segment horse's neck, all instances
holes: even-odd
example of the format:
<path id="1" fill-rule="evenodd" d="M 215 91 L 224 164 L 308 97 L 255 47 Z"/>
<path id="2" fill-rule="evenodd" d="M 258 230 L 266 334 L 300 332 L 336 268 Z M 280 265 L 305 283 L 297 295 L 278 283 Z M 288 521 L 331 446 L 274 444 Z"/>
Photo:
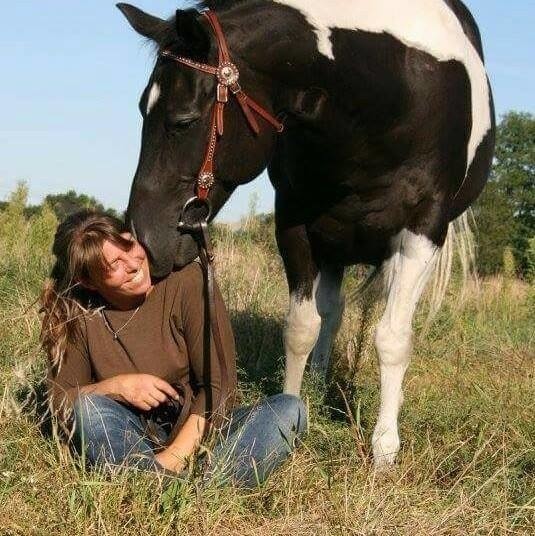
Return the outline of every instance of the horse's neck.
<path id="1" fill-rule="evenodd" d="M 316 61 L 318 57 L 316 39 L 308 24 L 296 10 L 270 0 L 246 0 L 229 9 L 217 13 L 225 32 L 232 57 L 238 62 L 247 64 L 242 81 L 245 92 L 257 89 L 261 93 L 271 94 L 273 109 L 293 112 L 295 107 L 304 102 L 313 104 L 322 100 L 321 89 L 325 80 L 318 80 Z M 317 92 L 313 95 L 308 93 L 311 88 Z M 315 120 L 307 116 L 307 124 Z"/>
<path id="2" fill-rule="evenodd" d="M 269 75 L 280 83 L 291 85 L 294 79 L 299 79 L 302 75 L 301 68 L 310 63 L 310 56 L 303 53 L 303 46 L 297 52 L 295 45 L 304 35 L 314 41 L 309 29 L 295 10 L 269 0 L 244 0 L 236 4 L 233 8 L 217 12 L 225 31 L 232 55 L 245 61 L 252 70 L 262 74 Z"/>

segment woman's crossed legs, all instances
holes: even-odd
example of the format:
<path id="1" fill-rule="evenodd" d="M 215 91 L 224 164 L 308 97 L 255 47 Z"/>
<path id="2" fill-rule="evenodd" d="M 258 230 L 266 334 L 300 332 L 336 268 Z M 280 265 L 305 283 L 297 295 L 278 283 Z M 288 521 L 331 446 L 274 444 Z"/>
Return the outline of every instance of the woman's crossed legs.
<path id="1" fill-rule="evenodd" d="M 214 447 L 203 463 L 205 479 L 229 480 L 246 487 L 251 487 L 264 481 L 287 458 L 294 448 L 296 439 L 305 432 L 307 424 L 306 409 L 301 399 L 288 394 L 280 394 L 269 397 L 255 405 L 237 408 L 231 412 L 228 425 L 220 431 Z M 74 406 L 75 428 L 73 440 L 77 451 L 90 465 L 109 467 L 125 466 L 166 473 L 154 457 L 155 444 L 146 436 L 138 412 L 106 396 L 85 393 L 77 398 Z M 158 431 L 163 442 L 168 436 L 161 426 Z"/>

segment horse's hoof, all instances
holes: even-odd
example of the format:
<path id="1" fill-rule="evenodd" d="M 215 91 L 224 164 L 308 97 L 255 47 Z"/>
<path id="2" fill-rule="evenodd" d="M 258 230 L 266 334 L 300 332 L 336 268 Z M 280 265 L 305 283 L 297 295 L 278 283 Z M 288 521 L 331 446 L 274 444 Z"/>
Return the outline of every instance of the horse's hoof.
<path id="1" fill-rule="evenodd" d="M 394 465 L 400 446 L 400 442 L 398 434 L 396 430 L 388 427 L 377 426 L 374 432 L 372 440 L 374 460 L 374 466 L 376 470 L 386 470 L 390 468 Z"/>

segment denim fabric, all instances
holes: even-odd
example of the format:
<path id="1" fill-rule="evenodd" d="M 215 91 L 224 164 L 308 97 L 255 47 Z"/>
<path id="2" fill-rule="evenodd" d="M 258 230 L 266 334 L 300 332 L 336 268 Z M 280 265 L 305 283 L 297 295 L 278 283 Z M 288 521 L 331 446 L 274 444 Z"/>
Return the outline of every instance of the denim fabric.
<path id="1" fill-rule="evenodd" d="M 237 408 L 231 413 L 228 425 L 219 433 L 214 446 L 209 452 L 203 468 L 205 480 L 215 479 L 220 483 L 231 481 L 245 487 L 253 487 L 265 481 L 269 475 L 285 461 L 293 450 L 297 439 L 306 432 L 307 424 L 306 409 L 301 399 L 287 394 L 279 394 L 267 398 L 256 405 Z"/>
<path id="2" fill-rule="evenodd" d="M 232 481 L 242 486 L 251 487 L 264 481 L 287 458 L 294 448 L 296 439 L 305 432 L 307 424 L 306 409 L 300 399 L 290 395 L 280 394 L 269 397 L 255 405 L 237 408 L 231 412 L 227 425 L 220 430 L 202 463 L 205 481 L 215 479 L 219 482 Z M 73 437 L 73 444 L 76 450 L 89 465 L 110 468 L 125 466 L 169 474 L 154 458 L 155 444 L 145 436 L 139 416 L 139 411 L 105 396 L 92 394 L 83 394 L 76 399 L 74 407 L 75 430 Z M 157 431 L 163 442 L 168 434 L 160 426 Z"/>

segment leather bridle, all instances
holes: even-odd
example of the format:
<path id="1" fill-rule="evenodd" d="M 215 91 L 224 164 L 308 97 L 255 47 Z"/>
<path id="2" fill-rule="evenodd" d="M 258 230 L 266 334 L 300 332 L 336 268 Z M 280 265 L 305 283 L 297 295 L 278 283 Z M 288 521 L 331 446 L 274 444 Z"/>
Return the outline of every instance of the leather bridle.
<path id="1" fill-rule="evenodd" d="M 250 127 L 256 136 L 261 130 L 255 116 L 256 113 L 280 133 L 284 128 L 283 124 L 245 93 L 239 83 L 239 70 L 231 60 L 226 40 L 216 14 L 208 9 L 201 14 L 208 20 L 215 35 L 218 48 L 218 67 L 198 62 L 182 56 L 178 56 L 167 50 L 160 51 L 160 55 L 199 71 L 215 76 L 217 80 L 216 99 L 212 108 L 208 141 L 203 162 L 196 181 L 196 195 L 188 200 L 183 207 L 178 224 L 179 231 L 193 234 L 199 247 L 199 257 L 205 273 L 205 314 L 204 353 L 205 365 L 204 369 L 209 375 L 211 360 L 211 334 L 213 338 L 220 370 L 221 386 L 221 399 L 216 403 L 212 402 L 212 422 L 220 423 L 224 413 L 226 397 L 228 393 L 228 373 L 220 329 L 217 320 L 214 292 L 214 276 L 213 263 L 214 257 L 208 232 L 207 222 L 211 215 L 211 206 L 207 196 L 214 183 L 214 160 L 218 140 L 224 135 L 224 115 L 225 107 L 231 95 L 235 97 Z M 184 218 L 187 208 L 195 204 L 207 206 L 207 213 L 202 220 L 192 223 L 186 223 Z M 188 413 L 184 408 L 166 443 L 172 442 Z M 209 377 L 203 379 L 206 387 L 211 384 Z M 218 414 L 213 414 L 214 409 L 219 410 Z"/>
<path id="2" fill-rule="evenodd" d="M 214 160 L 217 143 L 224 133 L 224 110 L 231 94 L 235 97 L 252 131 L 258 136 L 260 127 L 255 117 L 255 113 L 269 123 L 280 133 L 284 128 L 283 124 L 245 93 L 239 83 L 240 74 L 236 65 L 232 62 L 225 37 L 216 14 L 212 11 L 208 10 L 201 13 L 209 22 L 214 32 L 218 48 L 218 63 L 217 67 L 198 62 L 182 56 L 178 56 L 167 50 L 160 51 L 160 55 L 199 71 L 215 76 L 217 81 L 216 99 L 211 111 L 211 120 L 208 141 L 203 162 L 197 178 L 196 189 L 196 196 L 187 201 L 182 212 L 193 202 L 205 201 L 211 213 L 209 202 L 207 202 L 208 194 L 215 181 L 214 172 Z"/>

